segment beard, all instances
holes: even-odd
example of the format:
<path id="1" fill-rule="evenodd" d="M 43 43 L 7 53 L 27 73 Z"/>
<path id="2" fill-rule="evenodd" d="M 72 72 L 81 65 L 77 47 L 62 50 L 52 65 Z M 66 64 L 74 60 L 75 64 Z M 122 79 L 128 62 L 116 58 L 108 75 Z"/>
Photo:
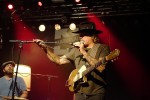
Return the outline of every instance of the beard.
<path id="1" fill-rule="evenodd" d="M 5 70 L 4 74 L 5 72 L 5 75 L 13 75 L 14 71 L 13 69 L 7 69 L 9 70 Z"/>

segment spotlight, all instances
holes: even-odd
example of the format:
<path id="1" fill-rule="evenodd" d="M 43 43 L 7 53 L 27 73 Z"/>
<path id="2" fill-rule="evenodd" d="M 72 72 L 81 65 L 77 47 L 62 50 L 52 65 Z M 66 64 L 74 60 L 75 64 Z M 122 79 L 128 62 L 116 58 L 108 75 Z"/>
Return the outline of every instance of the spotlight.
<path id="1" fill-rule="evenodd" d="M 81 1 L 79 0 L 75 0 L 76 3 L 79 3 Z"/>
<path id="2" fill-rule="evenodd" d="M 7 7 L 10 11 L 11 10 L 14 8 L 13 4 L 8 4 Z"/>
<path id="3" fill-rule="evenodd" d="M 76 28 L 76 27 L 75 23 L 71 23 L 69 26 L 70 30 L 75 30 Z"/>
<path id="4" fill-rule="evenodd" d="M 42 2 L 40 1 L 38 1 L 38 6 L 42 7 L 40 6 L 42 6 Z"/>
<path id="5" fill-rule="evenodd" d="M 62 27 L 58 24 L 55 24 L 55 30 L 60 30 L 61 28 Z"/>
<path id="6" fill-rule="evenodd" d="M 44 24 L 41 24 L 39 27 L 39 29 L 41 32 L 45 31 L 46 28 Z"/>

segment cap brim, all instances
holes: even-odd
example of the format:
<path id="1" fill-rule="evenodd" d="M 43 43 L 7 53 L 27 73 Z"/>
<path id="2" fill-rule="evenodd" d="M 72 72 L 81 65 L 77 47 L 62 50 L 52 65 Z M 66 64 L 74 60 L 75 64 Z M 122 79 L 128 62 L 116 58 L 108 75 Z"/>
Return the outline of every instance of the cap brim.
<path id="1" fill-rule="evenodd" d="M 8 62 L 4 62 L 1 67 L 4 68 L 6 65 L 11 64 L 15 67 L 15 62 L 13 61 L 6 61 Z"/>

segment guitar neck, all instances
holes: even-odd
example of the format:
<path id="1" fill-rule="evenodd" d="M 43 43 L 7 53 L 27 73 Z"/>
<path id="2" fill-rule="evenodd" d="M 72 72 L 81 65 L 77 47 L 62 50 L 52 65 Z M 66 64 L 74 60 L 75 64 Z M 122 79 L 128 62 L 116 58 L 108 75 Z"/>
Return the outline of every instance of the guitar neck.
<path id="1" fill-rule="evenodd" d="M 92 66 L 88 66 L 86 70 L 82 73 L 82 76 L 85 76 L 91 72 L 96 68 L 102 64 L 102 62 L 100 62 L 96 63 L 96 64 Z"/>

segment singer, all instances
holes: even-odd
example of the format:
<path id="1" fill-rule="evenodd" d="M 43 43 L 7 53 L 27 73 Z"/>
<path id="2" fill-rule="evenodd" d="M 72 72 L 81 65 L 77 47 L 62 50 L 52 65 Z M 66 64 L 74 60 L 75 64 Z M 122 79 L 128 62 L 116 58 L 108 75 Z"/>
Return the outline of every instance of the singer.
<path id="1" fill-rule="evenodd" d="M 110 53 L 110 49 L 108 45 L 100 43 L 98 35 L 102 33 L 102 31 L 95 28 L 95 24 L 92 22 L 84 22 L 78 25 L 79 30 L 75 32 L 74 33 L 74 34 L 78 34 L 80 37 L 80 42 L 76 42 L 72 44 L 75 46 L 78 46 L 78 48 L 72 48 L 71 51 L 64 55 L 60 57 L 58 55 L 54 54 L 52 49 L 50 48 L 45 44 L 44 44 L 42 40 L 38 39 L 34 39 L 33 41 L 40 47 L 44 50 L 47 55 L 48 58 L 53 62 L 59 65 L 65 64 L 68 63 L 73 62 L 74 65 L 76 69 L 72 71 L 66 83 L 66 84 L 71 92 L 74 92 L 73 100 L 104 100 L 105 94 L 105 89 L 107 84 L 105 79 L 104 77 L 106 66 L 108 65 L 108 61 L 105 60 L 105 57 Z M 83 77 L 81 72 L 81 74 L 82 75 L 78 76 L 82 70 L 87 71 L 86 68 L 93 68 L 93 70 Z M 95 66 L 98 62 L 102 62 L 102 64 L 101 64 L 94 69 L 93 66 Z M 82 83 L 80 83 L 81 79 L 80 81 L 77 80 L 82 78 Z M 71 76 L 74 75 L 76 76 Z"/>

